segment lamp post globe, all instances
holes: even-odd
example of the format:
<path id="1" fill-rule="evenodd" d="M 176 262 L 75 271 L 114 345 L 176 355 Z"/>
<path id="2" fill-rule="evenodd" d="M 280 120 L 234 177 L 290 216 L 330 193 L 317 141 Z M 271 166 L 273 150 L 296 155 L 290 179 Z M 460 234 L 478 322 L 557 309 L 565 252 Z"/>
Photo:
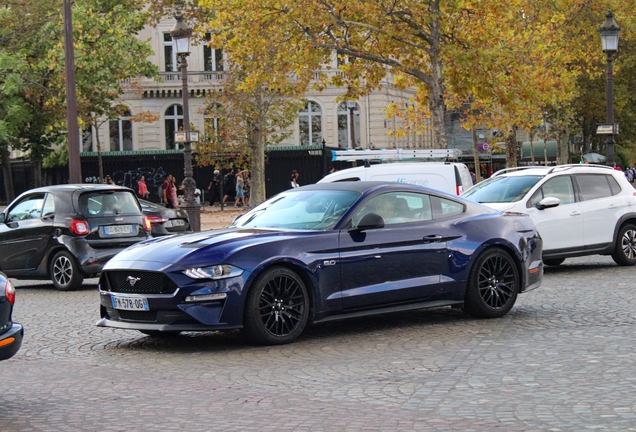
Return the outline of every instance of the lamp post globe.
<path id="1" fill-rule="evenodd" d="M 606 92 L 607 100 L 606 114 L 607 112 L 607 124 L 612 126 L 612 131 L 606 138 L 607 165 L 613 166 L 615 161 L 614 152 L 615 139 L 614 136 L 616 132 L 614 120 L 613 87 L 613 61 L 618 48 L 620 28 L 614 19 L 614 16 L 610 9 L 606 15 L 606 19 L 599 31 L 601 37 L 602 49 L 606 54 L 607 66 L 606 72 L 607 82 Z"/>
<path id="2" fill-rule="evenodd" d="M 190 130 L 188 89 L 187 58 L 190 53 L 190 40 L 194 31 L 184 22 L 182 15 L 175 15 L 176 23 L 170 33 L 172 38 L 175 43 L 176 53 L 180 59 L 180 65 L 182 85 L 183 121 L 183 132 L 185 132 L 184 155 L 184 178 L 183 182 L 184 186 L 185 202 L 182 207 L 187 211 L 189 216 L 191 229 L 197 232 L 201 230 L 200 217 L 200 206 L 195 199 L 196 182 L 193 177 L 191 135 Z"/>

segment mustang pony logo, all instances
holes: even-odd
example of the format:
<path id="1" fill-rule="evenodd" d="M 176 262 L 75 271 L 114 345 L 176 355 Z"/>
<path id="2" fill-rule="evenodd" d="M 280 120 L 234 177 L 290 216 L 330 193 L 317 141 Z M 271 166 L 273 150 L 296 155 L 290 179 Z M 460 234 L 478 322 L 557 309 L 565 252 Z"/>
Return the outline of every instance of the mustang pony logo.
<path id="1" fill-rule="evenodd" d="M 126 279 L 129 283 L 130 285 L 134 287 L 134 286 L 137 282 L 141 280 L 141 278 L 130 276 L 129 275 Z"/>

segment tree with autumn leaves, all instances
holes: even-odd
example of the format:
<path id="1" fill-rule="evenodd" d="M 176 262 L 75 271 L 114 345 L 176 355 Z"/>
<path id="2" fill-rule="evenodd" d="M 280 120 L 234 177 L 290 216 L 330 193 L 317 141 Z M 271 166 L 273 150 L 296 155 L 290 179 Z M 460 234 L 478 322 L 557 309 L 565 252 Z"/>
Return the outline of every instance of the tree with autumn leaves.
<path id="1" fill-rule="evenodd" d="M 27 152 L 36 166 L 52 151 L 52 147 L 65 142 L 66 116 L 63 19 L 61 2 L 52 0 L 8 0 L 0 11 L 0 150 L 8 199 L 14 197 L 8 161 L 9 147 Z M 93 118 L 107 116 L 116 111 L 117 99 L 124 95 L 125 85 L 133 86 L 138 76 L 155 77 L 158 69 L 147 58 L 152 52 L 147 42 L 138 39 L 137 35 L 148 21 L 144 0 L 78 0 L 72 3 L 78 108 L 81 126 L 88 126 Z"/>
<path id="2" fill-rule="evenodd" d="M 282 61 L 286 68 L 319 70 L 330 61 L 332 53 L 357 60 L 341 68 L 345 75 L 337 75 L 328 82 L 325 75 L 322 85 L 335 84 L 348 89 L 345 98 L 355 98 L 381 85 L 383 79 L 390 78 L 393 86 L 417 88 L 417 94 L 413 101 L 420 111 L 389 108 L 392 115 L 430 117 L 437 147 L 446 147 L 444 121 L 447 110 L 459 110 L 470 100 L 466 126 L 485 125 L 507 131 L 508 165 L 515 165 L 516 156 L 516 128 L 528 129 L 541 123 L 545 112 L 555 112 L 553 123 L 567 126 L 572 117 L 572 102 L 577 96 L 577 77 L 584 71 L 601 72 L 603 65 L 598 46 L 598 28 L 609 5 L 628 26 L 632 18 L 633 0 L 602 3 L 582 0 L 510 0 L 503 5 L 499 0 L 432 0 L 424 2 L 395 1 L 333 1 L 311 0 L 303 2 L 272 0 L 198 0 L 198 7 L 208 12 L 208 22 L 200 23 L 231 42 L 230 54 L 262 51 L 273 45 L 284 46 L 289 57 Z"/>

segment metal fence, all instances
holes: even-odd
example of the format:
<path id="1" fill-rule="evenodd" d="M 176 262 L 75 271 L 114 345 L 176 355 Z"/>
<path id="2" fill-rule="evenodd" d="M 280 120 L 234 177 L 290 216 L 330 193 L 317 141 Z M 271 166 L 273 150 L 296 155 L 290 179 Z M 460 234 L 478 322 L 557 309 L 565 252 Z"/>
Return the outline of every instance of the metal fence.
<path id="1" fill-rule="evenodd" d="M 179 183 L 183 178 L 184 165 L 183 152 L 145 152 L 108 152 L 103 154 L 104 175 L 110 175 L 116 184 L 136 189 L 137 181 L 140 175 L 144 175 L 150 194 L 150 201 L 159 202 L 159 189 L 168 174 L 173 174 Z M 298 171 L 300 175 L 298 182 L 302 185 L 315 183 L 327 173 L 329 166 L 333 165 L 340 169 L 352 165 L 346 162 L 331 162 L 331 149 L 318 146 L 310 147 L 292 147 L 272 148 L 267 150 L 265 171 L 266 183 L 266 195 L 269 197 L 289 188 L 292 169 Z M 223 175 L 233 168 L 239 168 L 231 157 L 219 157 L 213 165 L 204 167 L 193 166 L 193 176 L 204 195 L 204 199 L 208 199 L 207 187 L 212 180 L 214 168 L 222 169 Z M 15 196 L 36 186 L 32 163 L 25 161 L 13 161 L 12 168 Z M 95 183 L 99 181 L 98 155 L 90 153 L 81 155 L 81 170 L 83 183 Z M 68 182 L 68 166 L 42 169 L 42 185 L 61 184 Z M 4 184 L 4 178 L 0 175 L 0 204 L 8 204 Z"/>

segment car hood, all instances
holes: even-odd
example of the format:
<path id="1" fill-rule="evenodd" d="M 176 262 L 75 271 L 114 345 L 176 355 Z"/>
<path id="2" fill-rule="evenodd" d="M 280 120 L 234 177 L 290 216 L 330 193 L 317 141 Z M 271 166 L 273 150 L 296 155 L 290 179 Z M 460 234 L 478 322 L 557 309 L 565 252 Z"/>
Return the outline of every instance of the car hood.
<path id="1" fill-rule="evenodd" d="M 504 212 L 512 210 L 516 207 L 516 203 L 512 202 L 502 202 L 500 203 L 481 203 L 481 204 L 499 211 Z"/>
<path id="2" fill-rule="evenodd" d="M 211 253 L 218 254 L 220 259 L 226 257 L 234 251 L 249 245 L 294 238 L 308 234 L 302 231 L 285 231 L 270 229 L 229 229 L 207 231 L 183 235 L 162 237 L 138 243 L 124 250 L 111 259 L 106 266 L 105 270 L 112 268 L 129 268 L 135 266 L 149 267 L 140 263 L 171 264 L 178 265 L 184 258 L 188 257 L 188 265 L 193 265 L 197 260 L 195 255 L 205 256 L 208 261 Z"/>

